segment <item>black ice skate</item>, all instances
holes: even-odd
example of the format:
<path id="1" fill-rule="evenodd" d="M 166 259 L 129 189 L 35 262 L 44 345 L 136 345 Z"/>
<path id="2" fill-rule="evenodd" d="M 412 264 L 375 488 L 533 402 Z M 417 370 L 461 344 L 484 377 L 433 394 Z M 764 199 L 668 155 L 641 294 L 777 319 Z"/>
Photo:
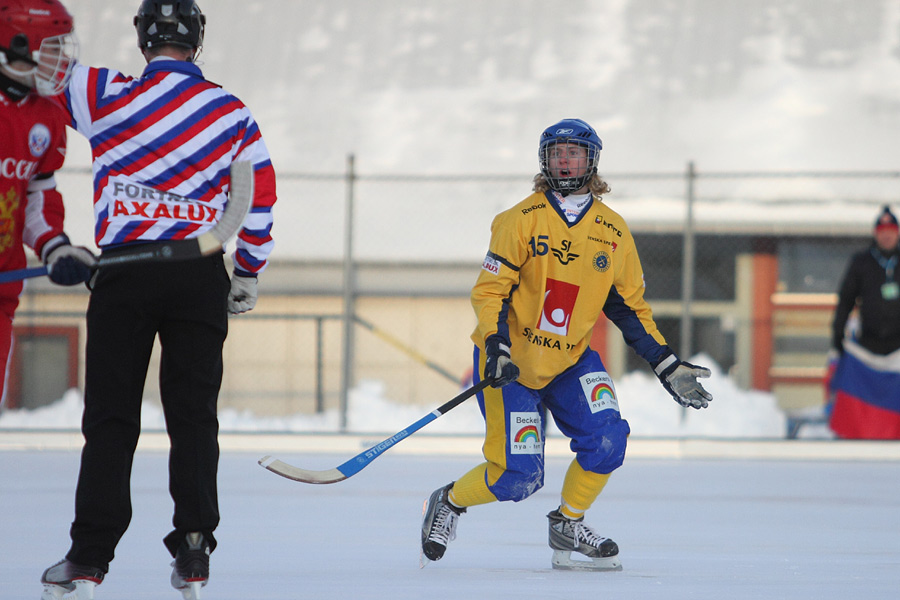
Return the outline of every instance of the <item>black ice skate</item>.
<path id="1" fill-rule="evenodd" d="M 210 551 L 209 544 L 202 534 L 198 532 L 187 533 L 184 540 L 177 549 L 171 577 L 171 584 L 177 590 L 181 591 L 185 600 L 200 600 L 200 587 L 206 585 L 209 578 L 209 557 Z"/>
<path id="2" fill-rule="evenodd" d="M 45 570 L 41 578 L 43 589 L 41 600 L 59 600 L 67 596 L 73 600 L 92 600 L 94 596 L 94 588 L 103 581 L 105 574 L 101 569 L 88 566 L 77 565 L 67 560 L 62 560 Z"/>
<path id="3" fill-rule="evenodd" d="M 549 545 L 554 551 L 551 564 L 554 569 L 573 570 L 615 571 L 623 569 L 618 558 L 618 545 L 610 539 L 599 536 L 589 527 L 583 523 L 583 517 L 578 519 L 570 519 L 561 514 L 557 509 L 547 515 L 549 520 Z M 573 560 L 571 556 L 572 552 L 577 552 L 589 558 L 591 561 Z"/>
<path id="4" fill-rule="evenodd" d="M 456 530 L 458 518 L 467 509 L 454 507 L 448 500 L 448 494 L 454 483 L 451 483 L 434 491 L 423 506 L 422 545 L 422 554 L 420 562 L 420 566 L 424 567 L 429 561 L 437 561 L 444 555 L 447 546 L 456 536 Z"/>

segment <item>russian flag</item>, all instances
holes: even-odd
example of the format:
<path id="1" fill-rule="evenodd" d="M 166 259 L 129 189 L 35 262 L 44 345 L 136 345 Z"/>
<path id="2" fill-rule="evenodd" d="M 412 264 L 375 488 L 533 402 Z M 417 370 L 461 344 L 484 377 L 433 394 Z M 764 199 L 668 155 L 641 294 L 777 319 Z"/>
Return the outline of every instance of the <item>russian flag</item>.
<path id="1" fill-rule="evenodd" d="M 838 437 L 846 439 L 900 439 L 900 349 L 887 356 L 874 354 L 850 340 L 844 340 L 845 351 L 838 362 L 830 387 L 834 395 L 834 403 L 830 418 L 830 427 Z"/>

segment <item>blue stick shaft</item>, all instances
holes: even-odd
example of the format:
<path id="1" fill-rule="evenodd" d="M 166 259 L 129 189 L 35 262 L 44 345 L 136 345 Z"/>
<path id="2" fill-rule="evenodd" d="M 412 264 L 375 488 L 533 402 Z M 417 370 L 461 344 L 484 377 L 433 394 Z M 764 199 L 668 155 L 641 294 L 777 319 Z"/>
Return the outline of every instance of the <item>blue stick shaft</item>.
<path id="1" fill-rule="evenodd" d="M 2 272 L 0 272 L 0 283 L 7 283 L 42 276 L 47 274 L 47 268 L 44 266 Z"/>
<path id="2" fill-rule="evenodd" d="M 360 471 L 384 452 L 470 397 L 481 391 L 490 384 L 492 380 L 482 380 L 477 385 L 473 386 L 397 433 L 366 450 L 337 467 L 337 470 L 347 477 L 354 475 Z"/>

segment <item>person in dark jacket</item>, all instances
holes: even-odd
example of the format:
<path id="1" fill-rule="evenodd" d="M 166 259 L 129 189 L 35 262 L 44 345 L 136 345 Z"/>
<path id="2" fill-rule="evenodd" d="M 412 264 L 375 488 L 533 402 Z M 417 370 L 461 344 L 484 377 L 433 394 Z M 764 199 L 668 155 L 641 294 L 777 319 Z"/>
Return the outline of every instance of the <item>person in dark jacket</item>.
<path id="1" fill-rule="evenodd" d="M 900 327 L 900 247 L 900 227 L 897 219 L 886 205 L 876 221 L 874 229 L 874 241 L 868 249 L 853 256 L 840 287 L 838 303 L 834 315 L 832 337 L 833 349 L 827 384 L 829 427 L 840 439 L 900 439 Z M 858 311 L 858 325 L 847 328 L 848 318 L 854 310 Z"/>
<path id="2" fill-rule="evenodd" d="M 841 284 L 832 326 L 832 346 L 839 353 L 843 353 L 844 336 L 848 318 L 858 305 L 860 326 L 855 341 L 864 348 L 878 355 L 887 355 L 900 348 L 900 251 L 900 229 L 897 218 L 886 205 L 875 223 L 873 241 L 870 247 L 852 257 Z"/>

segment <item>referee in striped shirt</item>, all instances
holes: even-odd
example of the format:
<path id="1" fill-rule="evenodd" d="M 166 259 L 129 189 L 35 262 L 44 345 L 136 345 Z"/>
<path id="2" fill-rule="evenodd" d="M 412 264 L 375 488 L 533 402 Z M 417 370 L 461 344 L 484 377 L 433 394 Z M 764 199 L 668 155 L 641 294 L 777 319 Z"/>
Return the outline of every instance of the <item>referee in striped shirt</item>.
<path id="1" fill-rule="evenodd" d="M 272 208 L 276 199 L 274 170 L 259 128 L 245 104 L 218 85 L 207 81 L 195 61 L 201 50 L 206 19 L 194 0 L 144 0 L 134 20 L 140 49 L 148 64 L 140 77 L 129 77 L 110 69 L 77 66 L 62 100 L 70 117 L 70 126 L 89 139 L 93 154 L 95 241 L 105 256 L 139 244 L 196 237 L 209 230 L 221 215 L 228 197 L 231 162 L 248 161 L 254 165 L 255 190 L 250 212 L 237 236 L 230 277 L 221 254 L 191 261 L 133 264 L 102 268 L 94 280 L 87 316 L 86 378 L 83 432 L 85 440 L 76 492 L 75 518 L 71 528 L 71 546 L 64 560 L 44 573 L 44 582 L 66 588 L 81 577 L 101 582 L 132 516 L 129 479 L 139 434 L 143 388 L 155 339 L 159 339 L 161 354 L 159 378 L 160 394 L 170 441 L 169 487 L 174 503 L 173 529 L 163 540 L 175 561 L 171 585 L 184 591 L 205 584 L 209 574 L 209 555 L 216 547 L 215 531 L 220 519 L 217 496 L 218 433 L 217 400 L 223 373 L 222 349 L 227 333 L 228 314 L 252 310 L 257 298 L 257 276 L 264 271 L 272 246 Z"/>

